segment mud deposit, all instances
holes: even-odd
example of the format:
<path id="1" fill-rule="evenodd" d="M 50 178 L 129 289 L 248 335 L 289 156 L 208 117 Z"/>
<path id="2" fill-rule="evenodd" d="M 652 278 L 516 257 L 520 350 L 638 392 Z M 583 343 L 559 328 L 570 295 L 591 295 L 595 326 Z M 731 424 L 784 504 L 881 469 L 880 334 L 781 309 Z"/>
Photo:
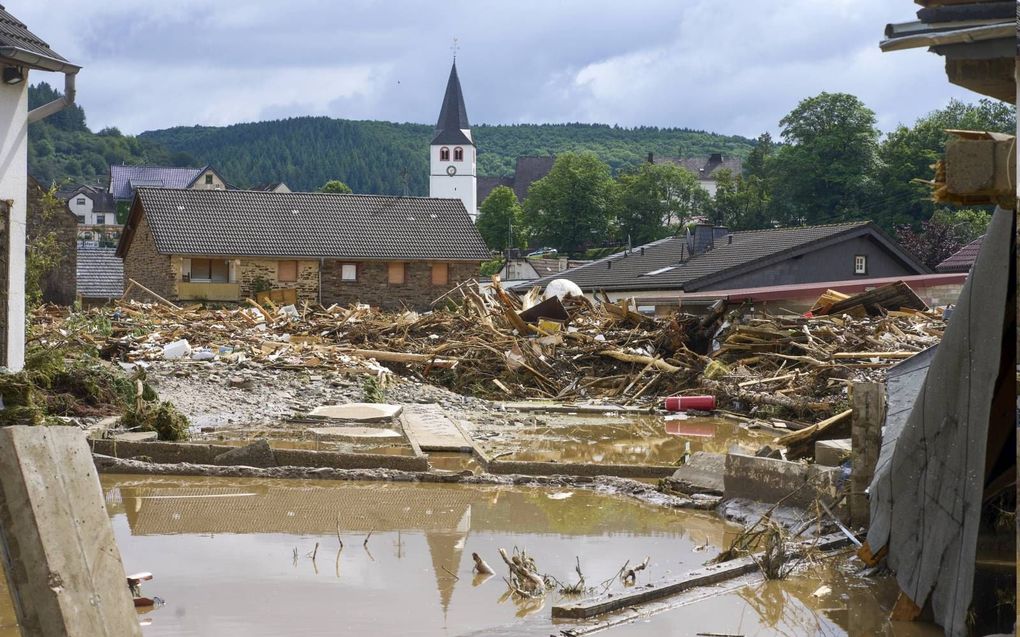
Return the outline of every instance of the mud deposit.
<path id="1" fill-rule="evenodd" d="M 543 572 L 572 584 L 576 556 L 591 586 L 613 577 L 625 562 L 651 557 L 651 566 L 640 574 L 637 585 L 694 568 L 716 555 L 735 529 L 709 514 L 674 511 L 581 490 L 488 486 L 151 477 L 103 475 L 102 484 L 126 571 L 148 570 L 156 576 L 143 590 L 167 600 L 166 606 L 147 614 L 146 636 L 317 635 L 456 635 L 497 630 L 502 634 L 530 634 L 550 628 L 550 607 L 561 597 L 551 593 L 546 600 L 519 603 L 507 598 L 498 548 L 526 548 Z M 483 556 L 498 574 L 486 579 L 472 576 L 472 551 Z"/>

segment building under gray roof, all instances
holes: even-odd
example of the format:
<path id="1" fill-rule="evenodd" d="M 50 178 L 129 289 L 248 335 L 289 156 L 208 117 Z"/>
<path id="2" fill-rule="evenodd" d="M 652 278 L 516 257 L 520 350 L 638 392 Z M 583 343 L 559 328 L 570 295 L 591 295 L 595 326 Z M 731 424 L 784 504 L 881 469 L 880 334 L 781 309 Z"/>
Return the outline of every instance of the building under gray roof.
<path id="1" fill-rule="evenodd" d="M 523 203 L 527 197 L 528 191 L 533 183 L 549 174 L 557 158 L 553 155 L 545 156 L 521 156 L 516 159 L 514 176 L 478 177 L 476 192 L 479 206 L 497 186 L 509 186 L 514 192 L 519 202 Z"/>
<path id="2" fill-rule="evenodd" d="M 872 266 L 863 274 L 870 277 L 924 274 L 930 271 L 870 222 L 859 222 L 792 228 L 730 232 L 725 228 L 699 225 L 691 235 L 666 238 L 531 282 L 524 286 L 543 285 L 556 278 L 570 279 L 586 292 L 599 290 L 612 291 L 669 290 L 686 291 L 720 289 L 723 284 L 738 287 L 803 283 L 854 278 L 852 268 L 845 277 L 839 274 L 858 253 L 868 256 Z"/>
<path id="3" fill-rule="evenodd" d="M 431 145 L 442 144 L 473 145 L 473 141 L 463 132 L 470 129 L 463 96 L 458 76 L 455 61 L 452 66 L 433 140 Z"/>
<path id="4" fill-rule="evenodd" d="M 135 188 L 141 187 L 186 188 L 190 187 L 195 181 L 208 167 L 197 168 L 149 166 L 110 165 L 110 191 L 114 198 L 119 201 L 132 200 Z"/>
<path id="5" fill-rule="evenodd" d="M 50 71 L 75 74 L 81 67 L 72 63 L 51 49 L 48 44 L 27 29 L 26 25 L 0 6 L 0 57 L 16 61 L 28 67 Z"/>
<path id="6" fill-rule="evenodd" d="M 218 255 L 235 257 L 330 258 L 401 260 L 480 261 L 490 259 L 490 254 L 460 199 L 320 193 L 267 192 L 263 191 L 139 188 L 118 249 L 118 255 L 123 256 L 143 215 L 154 236 L 157 250 L 162 254 L 187 255 Z"/>
<path id="7" fill-rule="evenodd" d="M 77 250 L 77 294 L 87 299 L 113 299 L 122 297 L 124 279 L 123 260 L 117 256 L 114 248 L 79 246 Z"/>
<path id="8" fill-rule="evenodd" d="M 696 176 L 700 181 L 709 181 L 714 180 L 720 170 L 728 170 L 735 175 L 740 175 L 742 171 L 742 161 L 739 157 L 725 156 L 720 153 L 713 153 L 707 156 L 685 157 L 656 157 L 649 152 L 649 162 L 656 164 L 670 164 L 678 166 L 687 170 Z"/>

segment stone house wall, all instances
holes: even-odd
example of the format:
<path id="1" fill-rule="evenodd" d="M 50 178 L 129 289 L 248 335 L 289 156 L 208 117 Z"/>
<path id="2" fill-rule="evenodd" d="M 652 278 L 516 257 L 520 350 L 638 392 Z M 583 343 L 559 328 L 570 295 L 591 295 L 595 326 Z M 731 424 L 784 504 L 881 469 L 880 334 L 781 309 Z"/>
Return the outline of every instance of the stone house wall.
<path id="1" fill-rule="evenodd" d="M 65 305 L 73 304 L 76 294 L 77 236 L 78 225 L 76 216 L 71 213 L 62 200 L 56 200 L 60 208 L 47 209 L 45 201 L 46 192 L 35 179 L 30 178 L 28 184 L 26 230 L 26 246 L 30 251 L 33 242 L 49 233 L 53 233 L 56 243 L 59 247 L 59 263 L 44 275 L 40 283 L 43 302 Z"/>
<path id="2" fill-rule="evenodd" d="M 448 283 L 444 285 L 432 285 L 432 262 L 405 262 L 405 282 L 401 284 L 388 284 L 388 261 L 358 261 L 358 281 L 342 281 L 341 276 L 341 266 L 351 261 L 325 260 L 322 270 L 322 304 L 328 307 L 333 304 L 344 305 L 360 303 L 391 310 L 407 308 L 417 310 L 428 310 L 435 299 L 464 281 L 478 277 L 480 262 L 449 262 Z"/>
<path id="3" fill-rule="evenodd" d="M 175 272 L 170 256 L 161 254 L 157 251 L 154 238 L 144 215 L 142 215 L 124 255 L 124 289 L 127 290 L 130 284 L 129 279 L 133 279 L 160 295 L 171 300 L 176 298 L 177 290 L 176 281 L 181 269 L 178 264 Z M 136 286 L 132 286 L 126 298 L 141 301 L 151 302 L 155 300 L 148 294 Z"/>
<path id="4" fill-rule="evenodd" d="M 241 297 L 254 297 L 256 292 L 254 288 L 256 282 L 259 278 L 266 279 L 273 289 L 296 289 L 299 302 L 306 301 L 314 303 L 318 301 L 319 269 L 319 261 L 298 261 L 297 282 L 280 282 L 277 277 L 277 260 L 259 260 L 241 259 L 237 277 L 241 285 Z"/>

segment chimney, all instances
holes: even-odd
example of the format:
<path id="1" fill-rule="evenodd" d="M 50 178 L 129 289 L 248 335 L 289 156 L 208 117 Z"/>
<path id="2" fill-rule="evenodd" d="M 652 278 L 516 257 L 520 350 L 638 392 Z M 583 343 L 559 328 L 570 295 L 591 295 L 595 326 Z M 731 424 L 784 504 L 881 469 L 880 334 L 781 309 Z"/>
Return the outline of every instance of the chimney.
<path id="1" fill-rule="evenodd" d="M 713 229 L 713 244 L 719 242 L 729 235 L 729 231 L 727 227 L 723 226 L 715 226 Z"/>
<path id="2" fill-rule="evenodd" d="M 561 272 L 568 270 L 568 257 L 558 257 L 558 271 Z"/>
<path id="3" fill-rule="evenodd" d="M 714 246 L 714 227 L 710 224 L 697 224 L 694 229 L 691 245 L 691 256 L 700 254 L 709 250 Z"/>

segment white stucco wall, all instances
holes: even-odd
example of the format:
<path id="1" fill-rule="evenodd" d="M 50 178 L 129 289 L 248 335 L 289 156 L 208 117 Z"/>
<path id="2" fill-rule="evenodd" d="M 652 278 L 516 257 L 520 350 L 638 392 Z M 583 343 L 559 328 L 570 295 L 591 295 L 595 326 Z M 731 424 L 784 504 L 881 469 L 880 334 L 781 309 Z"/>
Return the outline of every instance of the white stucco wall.
<path id="1" fill-rule="evenodd" d="M 7 284 L 8 314 L 3 318 L 7 339 L 7 359 L 0 362 L 12 371 L 20 371 L 24 364 L 25 336 L 25 257 L 27 178 L 27 89 L 28 80 L 15 85 L 0 84 L 0 199 L 10 202 L 10 226 L 8 251 L 9 259 L 8 269 L 9 277 Z"/>
<path id="2" fill-rule="evenodd" d="M 462 146 L 450 145 L 444 146 L 450 150 L 450 161 L 440 161 L 440 151 L 443 145 L 432 145 L 430 151 L 430 197 L 443 198 L 460 198 L 473 221 L 477 218 L 476 165 L 476 148 L 469 145 Z M 460 161 L 454 161 L 454 149 L 459 147 L 464 150 L 464 159 Z M 450 176 L 447 172 L 448 166 L 454 166 L 457 174 Z"/>

